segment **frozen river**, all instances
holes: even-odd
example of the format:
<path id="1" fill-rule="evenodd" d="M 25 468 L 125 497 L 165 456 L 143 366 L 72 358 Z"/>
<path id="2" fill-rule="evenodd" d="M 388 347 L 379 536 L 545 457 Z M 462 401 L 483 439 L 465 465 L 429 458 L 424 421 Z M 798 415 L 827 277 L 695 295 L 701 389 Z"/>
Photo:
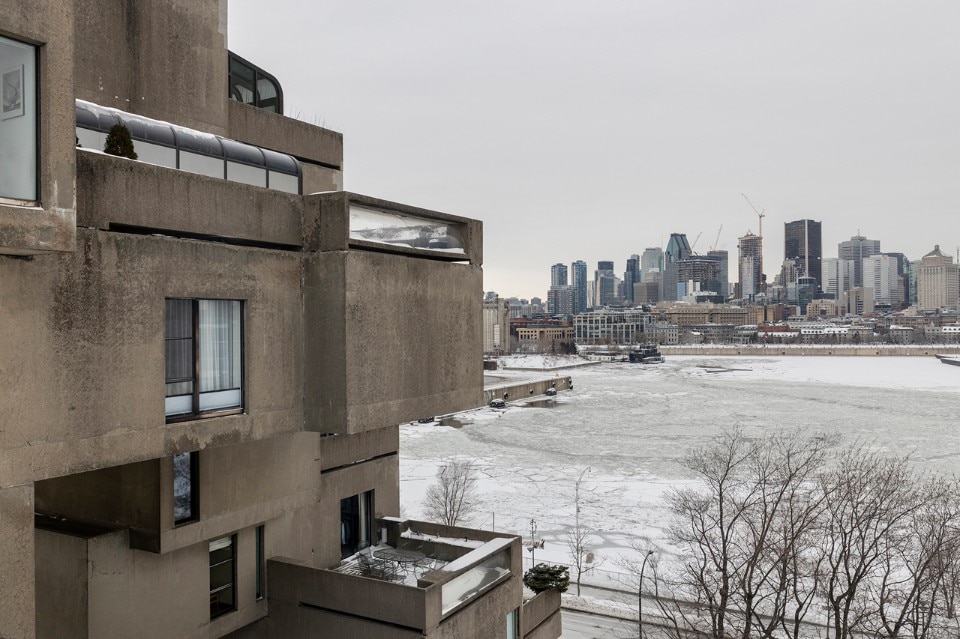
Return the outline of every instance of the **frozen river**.
<path id="1" fill-rule="evenodd" d="M 606 364 L 562 371 L 573 378 L 574 391 L 534 407 L 512 406 L 505 411 L 482 409 L 461 414 L 462 427 L 414 424 L 400 427 L 401 499 L 406 517 L 421 517 L 423 495 L 441 461 L 457 457 L 475 458 L 481 475 L 482 506 L 470 525 L 527 534 L 531 517 L 548 545 L 536 558 L 570 562 L 562 540 L 573 519 L 574 481 L 584 470 L 582 518 L 602 539 L 597 550 L 600 555 L 631 554 L 630 543 L 641 538 L 644 546 L 662 547 L 666 514 L 660 498 L 666 489 L 688 480 L 678 459 L 692 448 L 707 444 L 722 428 L 739 424 L 752 434 L 772 428 L 803 426 L 815 431 L 839 432 L 848 440 L 865 440 L 897 453 L 911 453 L 919 467 L 947 474 L 960 473 L 960 367 L 945 366 L 931 357 L 792 357 L 776 358 L 718 357 L 672 357 L 662 365 Z"/>

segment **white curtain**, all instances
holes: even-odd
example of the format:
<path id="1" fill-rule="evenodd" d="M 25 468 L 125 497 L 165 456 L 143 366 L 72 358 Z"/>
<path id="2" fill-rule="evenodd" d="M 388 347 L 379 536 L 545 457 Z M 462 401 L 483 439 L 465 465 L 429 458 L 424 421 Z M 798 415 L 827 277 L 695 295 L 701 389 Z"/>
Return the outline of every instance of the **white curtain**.
<path id="1" fill-rule="evenodd" d="M 199 300 L 200 375 L 199 388 L 200 393 L 230 390 L 239 390 L 241 386 L 241 302 L 229 300 Z"/>

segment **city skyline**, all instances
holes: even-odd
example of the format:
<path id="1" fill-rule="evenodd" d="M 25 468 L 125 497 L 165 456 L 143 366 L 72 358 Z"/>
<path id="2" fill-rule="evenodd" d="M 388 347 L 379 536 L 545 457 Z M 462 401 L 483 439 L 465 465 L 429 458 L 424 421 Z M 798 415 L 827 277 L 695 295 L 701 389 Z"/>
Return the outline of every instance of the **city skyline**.
<path id="1" fill-rule="evenodd" d="M 764 272 L 774 278 L 783 259 L 782 229 L 785 222 L 804 219 L 822 220 L 824 255 L 832 255 L 836 244 L 858 234 L 884 241 L 884 248 L 917 260 L 937 245 L 954 256 L 960 237 L 955 218 L 960 186 L 956 182 L 960 128 L 955 125 L 960 91 L 949 79 L 960 49 L 951 27 L 960 19 L 960 4 L 874 2 L 781 4 L 759 3 L 612 3 L 588 7 L 572 3 L 459 3 L 454 6 L 432 0 L 406 6 L 335 2 L 319 8 L 283 0 L 267 5 L 246 0 L 231 0 L 230 48 L 275 73 L 283 85 L 289 113 L 344 133 L 348 191 L 390 193 L 410 203 L 482 219 L 485 233 L 485 289 L 517 297 L 545 296 L 550 264 L 614 259 L 620 272 L 626 258 L 651 246 L 665 247 L 670 233 L 685 233 L 700 254 L 715 246 L 734 255 L 738 237 L 758 232 L 757 217 L 740 193 L 764 212 Z M 339 64 L 317 69 L 310 59 L 333 56 Z"/>

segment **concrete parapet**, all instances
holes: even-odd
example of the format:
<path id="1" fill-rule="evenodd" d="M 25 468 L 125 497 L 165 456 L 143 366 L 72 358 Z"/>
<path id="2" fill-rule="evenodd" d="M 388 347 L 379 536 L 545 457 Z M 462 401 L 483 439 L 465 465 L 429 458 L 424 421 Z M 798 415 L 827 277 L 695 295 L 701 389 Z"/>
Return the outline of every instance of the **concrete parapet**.
<path id="1" fill-rule="evenodd" d="M 520 400 L 543 395 L 552 387 L 559 391 L 572 390 L 572 377 L 566 376 L 558 376 L 545 379 L 498 383 L 484 388 L 484 405 L 488 404 L 495 399 L 504 399 L 506 393 L 508 401 Z"/>

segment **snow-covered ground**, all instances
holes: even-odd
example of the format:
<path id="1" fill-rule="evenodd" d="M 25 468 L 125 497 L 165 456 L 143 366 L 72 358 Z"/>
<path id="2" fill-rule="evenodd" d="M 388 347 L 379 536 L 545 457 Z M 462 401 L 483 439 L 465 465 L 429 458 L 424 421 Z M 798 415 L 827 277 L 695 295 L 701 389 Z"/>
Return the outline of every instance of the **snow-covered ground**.
<path id="1" fill-rule="evenodd" d="M 919 467 L 942 473 L 960 473 L 960 367 L 945 366 L 932 357 L 767 357 L 671 357 L 661 365 L 603 364 L 564 371 L 573 378 L 575 391 L 532 405 L 511 404 L 507 410 L 481 409 L 460 414 L 456 426 L 412 424 L 400 427 L 401 502 L 407 517 L 422 517 L 422 498 L 442 461 L 458 457 L 475 459 L 479 469 L 482 506 L 470 525 L 528 535 L 532 518 L 546 547 L 536 550 L 536 560 L 571 563 L 564 537 L 574 518 L 574 482 L 583 471 L 581 519 L 598 534 L 597 556 L 606 560 L 602 568 L 618 571 L 616 556 L 639 557 L 633 546 L 656 549 L 661 557 L 671 553 L 665 542 L 666 511 L 660 499 L 666 490 L 689 480 L 678 460 L 690 449 L 707 444 L 723 427 L 739 424 L 749 432 L 796 426 L 839 432 L 848 439 L 862 439 L 898 453 L 911 452 Z"/>

